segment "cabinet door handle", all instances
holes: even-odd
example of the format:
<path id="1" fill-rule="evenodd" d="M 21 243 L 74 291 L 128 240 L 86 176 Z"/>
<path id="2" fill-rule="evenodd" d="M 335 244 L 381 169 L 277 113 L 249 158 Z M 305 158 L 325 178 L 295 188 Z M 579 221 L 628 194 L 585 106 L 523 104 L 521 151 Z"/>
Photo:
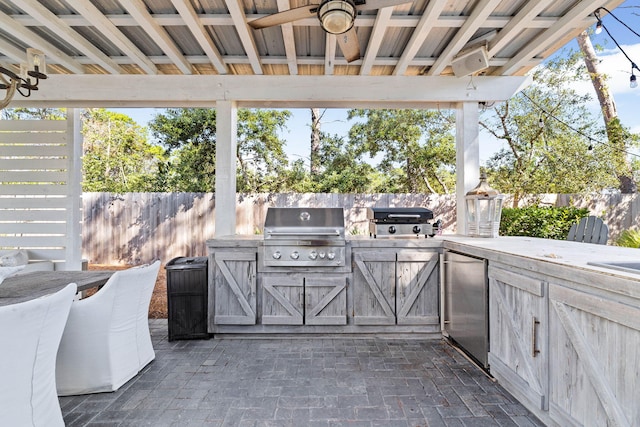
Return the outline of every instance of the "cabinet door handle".
<path id="1" fill-rule="evenodd" d="M 539 352 L 540 354 L 540 350 L 537 349 L 537 332 L 538 326 L 540 323 L 535 316 L 534 318 L 533 316 L 532 327 L 532 357 L 536 357 Z"/>

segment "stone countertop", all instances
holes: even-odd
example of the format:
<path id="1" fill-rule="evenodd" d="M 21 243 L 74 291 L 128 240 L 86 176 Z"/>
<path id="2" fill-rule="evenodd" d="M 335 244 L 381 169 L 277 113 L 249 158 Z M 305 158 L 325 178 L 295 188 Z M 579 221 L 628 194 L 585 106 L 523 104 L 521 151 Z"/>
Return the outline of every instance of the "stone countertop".
<path id="1" fill-rule="evenodd" d="M 517 266 L 523 269 L 549 275 L 551 280 L 555 277 L 565 280 L 582 283 L 595 287 L 609 290 L 638 298 L 640 298 L 640 271 L 638 274 L 590 265 L 593 262 L 640 262 L 640 249 L 630 248 L 529 237 L 521 237 L 475 238 L 451 235 L 444 237 L 444 249 L 451 250 L 499 262 L 510 264 L 517 262 Z"/>

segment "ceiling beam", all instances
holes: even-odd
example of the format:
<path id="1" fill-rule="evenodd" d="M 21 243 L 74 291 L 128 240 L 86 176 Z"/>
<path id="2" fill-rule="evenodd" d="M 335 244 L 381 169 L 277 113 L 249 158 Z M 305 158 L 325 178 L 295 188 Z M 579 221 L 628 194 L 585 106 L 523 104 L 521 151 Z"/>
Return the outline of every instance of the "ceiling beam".
<path id="1" fill-rule="evenodd" d="M 297 61 L 296 59 L 297 55 L 292 23 L 285 23 L 280 25 L 281 29 L 289 73 L 289 75 L 297 75 L 298 73 Z M 281 12 L 290 9 L 290 4 L 288 0 L 277 0 L 278 11 Z"/>
<path id="2" fill-rule="evenodd" d="M 324 70 L 325 75 L 333 75 L 336 58 L 337 43 L 337 39 L 336 35 L 327 32 L 325 36 L 325 45 L 324 66 Z"/>
<path id="3" fill-rule="evenodd" d="M 99 9 L 90 2 L 83 0 L 65 0 L 70 6 L 83 16 L 99 31 L 106 37 L 126 55 L 130 57 L 142 70 L 148 74 L 157 74 L 158 71 L 155 65 L 107 18 L 103 15 Z"/>
<path id="4" fill-rule="evenodd" d="M 602 0 L 583 0 L 578 3 L 553 25 L 548 29 L 544 31 L 536 37 L 523 48 L 503 66 L 491 74 L 496 75 L 509 75 L 517 73 L 520 68 L 524 67 L 527 62 L 532 58 L 534 58 L 566 34 L 572 32 L 566 28 L 576 28 L 580 27 L 580 23 L 584 21 L 595 9 L 601 5 Z"/>
<path id="5" fill-rule="evenodd" d="M 440 75 L 449 64 L 450 66 L 451 61 L 474 35 L 478 29 L 486 25 L 485 22 L 490 15 L 503 0 L 480 0 L 474 8 L 466 23 L 456 33 L 452 40 L 447 45 L 445 49 L 440 54 L 435 64 L 427 72 L 428 75 Z"/>
<path id="6" fill-rule="evenodd" d="M 124 70 L 107 55 L 97 48 L 54 14 L 48 9 L 35 0 L 22 0 L 19 2 L 13 0 L 21 9 L 34 18 L 40 23 L 62 38 L 68 43 L 91 59 L 98 65 L 108 72 L 114 74 L 121 74 Z"/>
<path id="7" fill-rule="evenodd" d="M 11 34 L 25 43 L 29 46 L 36 48 L 44 52 L 46 56 L 52 59 L 72 72 L 77 73 L 84 73 L 84 69 L 81 64 L 36 34 L 26 27 L 14 20 L 7 14 L 0 12 L 0 24 L 3 30 Z M 25 52 L 18 63 L 22 62 L 26 62 L 26 52 Z M 16 54 L 12 51 L 7 54 Z"/>
<path id="8" fill-rule="evenodd" d="M 398 76 L 403 75 L 420 48 L 423 44 L 425 39 L 433 28 L 444 7 L 449 2 L 446 0 L 436 0 L 429 2 L 408 43 L 404 50 L 400 59 L 393 72 L 393 75 Z"/>
<path id="9" fill-rule="evenodd" d="M 264 74 L 261 66 L 257 48 L 253 37 L 249 30 L 244 11 L 240 2 L 242 0 L 225 0 L 225 3 L 229 11 L 232 18 L 233 24 L 239 37 L 252 68 L 254 74 L 259 75 Z"/>
<path id="10" fill-rule="evenodd" d="M 191 5 L 191 3 L 186 2 L 183 0 L 170 0 L 180 15 L 184 25 L 185 23 L 219 74 L 227 74 L 228 70 L 218 50 L 208 34 L 202 22 Z"/>
<path id="11" fill-rule="evenodd" d="M 270 76 L 194 75 L 188 76 L 172 75 L 52 75 L 46 86 L 28 98 L 15 98 L 12 105 L 17 106 L 97 107 L 130 106 L 142 107 L 193 106 L 215 106 L 216 100 L 233 100 L 243 107 L 261 107 L 284 108 L 318 106 L 349 108 L 355 107 L 370 108 L 415 108 L 459 102 L 484 102 L 501 101 L 509 98 L 531 82 L 531 77 L 474 77 L 475 90 L 467 89 L 467 80 L 453 77 L 400 76 L 396 77 L 352 76 Z"/>
<path id="12" fill-rule="evenodd" d="M 228 14 L 198 14 L 197 16 L 203 25 L 218 26 L 228 26 L 233 25 L 232 17 Z M 436 19 L 433 27 L 440 28 L 461 28 L 469 17 L 463 16 L 441 16 Z M 407 28 L 416 27 L 421 19 L 421 15 L 394 15 L 390 21 L 390 26 Z M 184 26 L 184 22 L 179 14 L 152 14 L 153 19 L 161 26 Z M 116 26 L 137 26 L 135 19 L 128 15 L 117 14 L 119 15 L 109 14 L 105 16 Z M 70 26 L 89 26 L 92 24 L 87 19 L 79 15 L 61 15 L 57 17 Z M 536 17 L 527 28 L 545 29 L 551 26 L 559 19 L 555 17 Z M 487 26 L 493 28 L 503 28 L 509 23 L 511 16 L 490 16 L 486 22 Z M 375 15 L 359 15 L 355 23 L 355 27 L 372 27 L 375 22 Z M 37 20 L 27 15 L 10 15 L 17 21 L 26 26 L 36 26 L 40 25 Z M 320 26 L 319 20 L 315 17 L 293 22 L 292 26 Z M 267 14 L 246 14 L 247 22 L 269 15 Z"/>
<path id="13" fill-rule="evenodd" d="M 376 58 L 384 37 L 388 25 L 394 9 L 394 7 L 385 7 L 378 10 L 372 31 L 360 69 L 360 75 L 369 75 Z"/>
<path id="14" fill-rule="evenodd" d="M 172 61 L 184 75 L 192 74 L 192 69 L 191 65 L 184 56 L 174 41 L 163 27 L 155 21 L 142 0 L 128 0 L 121 3 L 137 23 Z"/>
<path id="15" fill-rule="evenodd" d="M 496 37 L 489 42 L 488 51 L 489 58 L 494 56 L 504 47 L 526 28 L 529 28 L 530 23 L 535 19 L 537 15 L 549 6 L 554 0 L 537 0 L 537 1 L 528 1 L 521 10 L 512 18 L 508 24 L 499 31 Z"/>

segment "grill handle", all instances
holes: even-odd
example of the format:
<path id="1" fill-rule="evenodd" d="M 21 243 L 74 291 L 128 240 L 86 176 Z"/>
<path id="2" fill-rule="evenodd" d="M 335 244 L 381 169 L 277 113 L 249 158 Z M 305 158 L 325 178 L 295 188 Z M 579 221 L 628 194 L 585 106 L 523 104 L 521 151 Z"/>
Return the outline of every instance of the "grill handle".
<path id="1" fill-rule="evenodd" d="M 300 232 L 268 232 L 269 235 L 274 236 L 340 236 L 340 235 L 339 231 L 335 231 L 331 232 L 316 232 L 312 233 Z"/>
<path id="2" fill-rule="evenodd" d="M 417 219 L 421 218 L 421 215 L 417 214 L 389 214 L 387 217 L 390 219 L 401 219 L 408 218 Z"/>

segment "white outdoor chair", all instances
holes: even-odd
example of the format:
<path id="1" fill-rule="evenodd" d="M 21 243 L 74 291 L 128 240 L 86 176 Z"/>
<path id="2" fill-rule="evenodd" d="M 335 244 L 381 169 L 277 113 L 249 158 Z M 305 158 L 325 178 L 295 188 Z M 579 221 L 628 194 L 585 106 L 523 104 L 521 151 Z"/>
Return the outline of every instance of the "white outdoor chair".
<path id="1" fill-rule="evenodd" d="M 608 227 L 601 218 L 594 216 L 590 216 L 583 218 L 577 223 L 572 225 L 568 235 L 567 240 L 588 243 L 601 244 L 606 245 L 608 238 Z"/>
<path id="2" fill-rule="evenodd" d="M 56 293 L 22 303 L 0 306 L 0 342 L 2 346 L 0 352 L 0 426 L 65 426 L 56 391 L 55 377 L 56 355 L 73 299 L 76 293 L 76 284 L 72 283 Z"/>
<path id="3" fill-rule="evenodd" d="M 58 353 L 56 379 L 58 395 L 61 396 L 115 391 L 132 378 L 156 357 L 149 333 L 148 314 L 150 302 L 160 266 L 160 260 L 150 265 L 132 268 L 116 272 L 100 290 L 90 297 L 73 302 Z"/>

